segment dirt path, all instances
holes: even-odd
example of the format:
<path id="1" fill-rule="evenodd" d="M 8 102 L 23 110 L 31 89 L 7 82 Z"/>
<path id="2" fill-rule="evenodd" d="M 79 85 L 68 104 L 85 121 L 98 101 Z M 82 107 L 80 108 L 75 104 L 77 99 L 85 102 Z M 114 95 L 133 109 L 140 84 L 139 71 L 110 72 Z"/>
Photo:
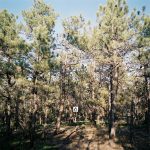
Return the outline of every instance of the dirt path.
<path id="1" fill-rule="evenodd" d="M 60 134 L 56 137 L 59 138 L 59 137 L 64 140 L 63 141 L 61 144 L 60 149 L 63 150 L 99 150 L 123 150 L 123 147 L 119 144 L 117 144 L 117 139 L 115 139 L 115 142 L 109 140 L 107 132 L 108 131 L 104 128 L 96 129 L 96 128 L 92 126 L 88 126 L 84 127 L 85 126 L 80 127 L 76 126 L 78 127 L 73 127 L 69 129 L 61 129 L 66 131 L 62 133 L 64 134 Z"/>
<path id="2" fill-rule="evenodd" d="M 43 137 L 43 131 L 39 129 L 37 132 L 38 133 L 36 139 L 34 146 L 34 149 L 39 150 L 149 150 L 150 140 L 149 142 L 147 131 L 143 128 L 138 128 L 134 130 L 133 142 L 131 143 L 129 134 L 129 130 L 127 126 L 119 126 L 117 127 L 116 138 L 114 141 L 109 140 L 107 127 L 101 127 L 95 128 L 94 126 L 86 125 L 81 125 L 79 126 L 66 126 L 62 127 L 60 133 L 57 135 L 54 134 L 55 128 L 49 127 L 46 130 L 44 138 Z M 16 144 L 20 140 L 15 137 L 16 139 L 12 141 L 11 149 L 20 150 L 20 149 L 24 150 L 29 149 L 29 140 L 27 139 L 26 138 L 24 143 Z"/>

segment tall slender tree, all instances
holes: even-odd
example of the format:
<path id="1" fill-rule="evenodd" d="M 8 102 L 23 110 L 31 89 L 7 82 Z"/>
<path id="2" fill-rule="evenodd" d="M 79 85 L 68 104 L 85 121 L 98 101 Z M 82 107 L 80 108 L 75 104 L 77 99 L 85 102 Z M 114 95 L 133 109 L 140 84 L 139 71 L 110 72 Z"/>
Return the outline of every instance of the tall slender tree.
<path id="1" fill-rule="evenodd" d="M 24 11 L 23 14 L 24 19 L 26 24 L 25 28 L 25 32 L 28 38 L 30 39 L 31 43 L 30 45 L 31 47 L 29 54 L 29 64 L 31 69 L 30 72 L 29 78 L 31 78 L 32 82 L 32 88 L 31 86 L 32 92 L 32 97 L 30 115 L 30 119 L 29 128 L 31 137 L 30 138 L 31 142 L 31 146 L 33 146 L 34 142 L 35 127 L 37 120 L 37 115 L 40 101 L 42 100 L 42 97 L 40 97 L 40 92 L 43 88 L 46 92 L 49 88 L 49 86 L 47 86 L 46 87 L 48 74 L 50 73 L 50 61 L 52 56 L 52 52 L 51 51 L 54 45 L 54 39 L 53 35 L 54 31 L 53 29 L 55 24 L 55 21 L 57 16 L 52 7 L 46 4 L 45 4 L 43 0 L 35 0 L 33 6 L 33 8 L 28 11 Z"/>

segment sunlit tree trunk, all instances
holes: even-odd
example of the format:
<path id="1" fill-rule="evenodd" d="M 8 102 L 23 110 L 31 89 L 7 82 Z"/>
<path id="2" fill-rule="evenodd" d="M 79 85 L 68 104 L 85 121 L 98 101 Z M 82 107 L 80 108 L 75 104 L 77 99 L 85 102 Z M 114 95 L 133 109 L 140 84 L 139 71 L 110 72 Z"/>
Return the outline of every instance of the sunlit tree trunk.
<path id="1" fill-rule="evenodd" d="M 11 132 L 11 126 L 10 128 L 11 118 L 11 113 L 10 102 L 10 98 L 8 97 L 6 101 L 5 109 L 6 123 L 6 131 L 7 137 L 9 137 Z"/>

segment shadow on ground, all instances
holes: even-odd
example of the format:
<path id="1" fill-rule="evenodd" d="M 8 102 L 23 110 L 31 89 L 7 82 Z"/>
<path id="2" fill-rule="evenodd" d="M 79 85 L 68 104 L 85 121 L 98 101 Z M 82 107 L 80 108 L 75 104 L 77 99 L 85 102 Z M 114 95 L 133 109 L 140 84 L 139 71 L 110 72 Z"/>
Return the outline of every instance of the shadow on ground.
<path id="1" fill-rule="evenodd" d="M 44 139 L 42 136 L 42 130 L 38 129 L 37 131 L 36 138 L 33 149 L 38 150 L 135 150 L 133 149 L 140 150 L 149 150 L 149 143 L 148 136 L 144 128 L 138 128 L 134 130 L 134 134 L 132 142 L 132 145 L 129 136 L 129 131 L 127 127 L 125 126 L 118 126 L 117 129 L 116 139 L 113 140 L 115 141 L 109 140 L 108 133 L 108 131 L 106 127 L 97 127 L 97 128 L 91 125 L 79 125 L 77 126 L 66 126 L 62 127 L 60 132 L 58 135 L 54 135 L 54 128 L 47 128 L 45 134 L 46 132 Z M 29 139 L 22 136 L 22 134 L 20 133 L 13 134 L 11 138 L 10 136 L 9 142 L 1 132 L 0 137 L 0 149 L 3 150 L 28 150 L 30 149 L 29 144 Z"/>

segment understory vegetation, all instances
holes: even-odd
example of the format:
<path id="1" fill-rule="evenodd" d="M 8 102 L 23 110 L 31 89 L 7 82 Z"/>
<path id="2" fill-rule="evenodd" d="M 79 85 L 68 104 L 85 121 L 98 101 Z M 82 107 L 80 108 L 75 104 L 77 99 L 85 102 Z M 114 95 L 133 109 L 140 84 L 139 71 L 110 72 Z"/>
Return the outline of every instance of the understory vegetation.
<path id="1" fill-rule="evenodd" d="M 145 150 L 150 148 L 150 16 L 144 12 L 146 7 L 142 6 L 141 10 L 129 10 L 126 0 L 107 0 L 105 5 L 100 6 L 96 13 L 97 18 L 95 26 L 82 15 L 68 17 L 62 21 L 63 33 L 56 35 L 55 28 L 56 22 L 59 15 L 53 8 L 42 0 L 34 0 L 33 7 L 22 12 L 22 23 L 18 23 L 16 16 L 6 10 L 0 10 L 0 149 L 4 150 L 51 149 L 71 149 L 91 150 L 132 149 Z M 78 112 L 73 112 L 73 107 L 78 107 Z"/>

